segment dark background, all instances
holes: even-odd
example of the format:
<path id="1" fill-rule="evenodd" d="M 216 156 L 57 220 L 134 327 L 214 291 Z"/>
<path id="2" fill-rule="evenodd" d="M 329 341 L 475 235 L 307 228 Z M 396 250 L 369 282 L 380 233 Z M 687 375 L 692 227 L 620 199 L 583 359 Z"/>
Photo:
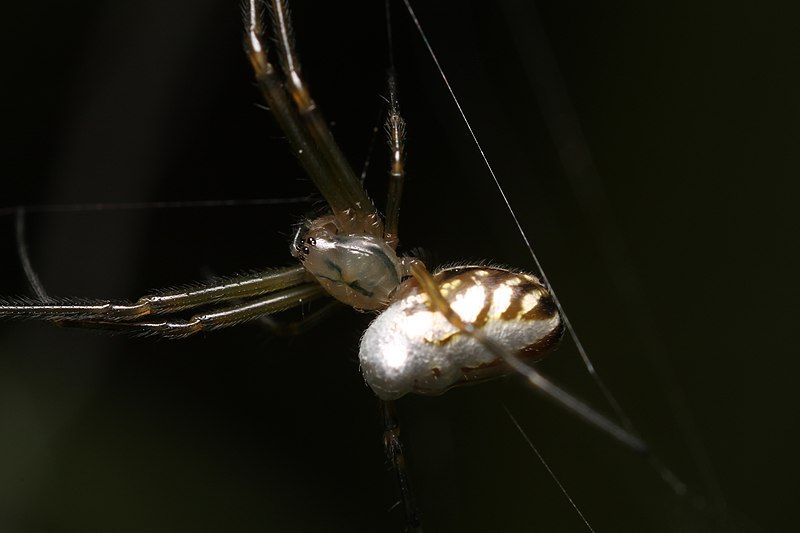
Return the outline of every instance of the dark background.
<path id="1" fill-rule="evenodd" d="M 562 109 L 539 105 L 530 40 L 538 18 L 525 2 L 505 0 L 495 3 L 443 1 L 415 6 L 461 102 L 574 324 L 608 385 L 664 461 L 709 503 L 675 497 L 647 464 L 531 394 L 517 378 L 448 393 L 440 398 L 406 398 L 399 403 L 411 468 L 427 531 L 582 531 L 586 529 L 505 414 L 508 405 L 597 531 L 790 530 L 798 496 L 795 320 L 797 256 L 796 210 L 799 129 L 798 12 L 788 3 L 754 7 L 742 3 L 538 2 L 539 15 L 597 169 L 598 180 L 570 182 L 558 158 L 570 140 L 553 143 L 547 120 L 568 120 Z M 399 521 L 382 455 L 375 400 L 357 371 L 357 342 L 369 318 L 343 309 L 312 333 L 296 339 L 277 339 L 253 325 L 177 342 L 131 339 L 26 322 L 0 326 L 0 528 L 4 531 L 394 531 Z M 30 2 L 4 6 L 2 56 L 2 206 L 293 197 L 312 191 L 260 101 L 242 51 L 239 9 L 236 1 L 198 0 L 191 2 Z M 50 294 L 131 298 L 147 290 L 249 269 L 291 264 L 286 242 L 292 226 L 311 206 L 287 206 L 28 214 L 28 242 L 33 262 Z M 405 247 L 423 247 L 432 262 L 487 259 L 531 270 L 535 267 L 407 15 L 398 4 L 393 11 L 402 107 L 408 123 L 408 179 L 400 234 Z M 382 102 L 386 52 L 383 2 L 296 2 L 293 7 L 298 47 L 311 87 L 352 164 L 360 170 Z M 648 354 L 672 368 L 696 424 L 690 436 L 703 442 L 728 509 L 720 510 L 672 415 L 658 367 Z M 571 341 L 540 367 L 602 410 L 609 410 L 578 359 Z M 11 215 L 0 218 L 4 295 L 27 291 L 17 259 Z M 379 136 L 367 183 L 379 205 L 384 195 L 385 149 Z"/>

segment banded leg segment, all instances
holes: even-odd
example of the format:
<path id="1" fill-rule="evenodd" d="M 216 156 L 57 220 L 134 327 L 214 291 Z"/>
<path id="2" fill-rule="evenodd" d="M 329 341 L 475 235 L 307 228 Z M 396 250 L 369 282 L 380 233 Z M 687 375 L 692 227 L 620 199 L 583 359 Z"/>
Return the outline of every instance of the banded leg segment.
<path id="1" fill-rule="evenodd" d="M 128 332 L 145 336 L 161 336 L 171 338 L 183 338 L 202 331 L 207 331 L 232 326 L 291 308 L 326 294 L 320 285 L 309 283 L 276 292 L 265 297 L 253 300 L 240 302 L 228 307 L 195 315 L 187 319 L 140 321 L 115 321 L 100 319 L 63 320 L 57 323 L 65 326 Z"/>
<path id="2" fill-rule="evenodd" d="M 335 213 L 343 213 L 349 206 L 349 200 L 328 177 L 328 170 L 321 156 L 313 145 L 312 141 L 301 125 L 301 119 L 285 91 L 281 75 L 269 60 L 266 52 L 267 48 L 263 40 L 263 28 L 261 22 L 261 14 L 254 0 L 249 0 L 249 6 L 245 44 L 250 61 L 255 73 L 257 82 L 274 118 L 288 139 L 299 161 L 322 195 Z"/>
<path id="3" fill-rule="evenodd" d="M 302 266 L 273 270 L 255 274 L 230 278 L 219 283 L 201 284 L 182 289 L 144 296 L 135 302 L 96 300 L 83 300 L 50 298 L 46 301 L 24 299 L 0 300 L 0 318 L 14 318 L 81 321 L 86 320 L 108 323 L 137 320 L 149 315 L 170 313 L 227 300 L 251 297 L 266 294 L 309 282 L 313 280 Z"/>
<path id="4" fill-rule="evenodd" d="M 391 68 L 388 75 L 388 86 L 389 110 L 385 126 L 390 153 L 389 183 L 385 216 L 386 220 L 384 238 L 395 249 L 399 241 L 398 231 L 400 206 L 405 176 L 405 122 L 400 114 L 399 105 L 397 83 L 395 71 Z"/>
<path id="5" fill-rule="evenodd" d="M 315 144 L 331 172 L 330 179 L 335 182 L 336 186 L 349 200 L 349 213 L 359 225 L 358 230 L 378 236 L 382 233 L 382 224 L 372 203 L 354 172 L 335 141 L 326 121 L 313 99 L 302 75 L 299 59 L 294 49 L 292 25 L 286 0 L 272 0 L 271 4 L 280 61 L 285 77 L 286 88 L 297 108 L 305 129 Z"/>
<path id="6" fill-rule="evenodd" d="M 287 137 L 302 166 L 322 195 L 335 213 L 343 213 L 349 206 L 349 200 L 328 177 L 328 170 L 322 158 L 313 145 L 310 138 L 301 125 L 301 119 L 285 91 L 282 78 L 268 58 L 266 45 L 263 38 L 262 15 L 255 0 L 249 0 L 247 15 L 247 31 L 245 46 L 260 89 L 278 125 Z"/>
<path id="7" fill-rule="evenodd" d="M 248 0 L 246 47 L 261 90 L 277 122 L 287 136 L 303 166 L 320 192 L 329 204 L 338 222 L 347 230 L 359 231 L 379 235 L 382 231 L 382 223 L 371 201 L 335 141 L 322 115 L 311 96 L 300 73 L 300 66 L 293 47 L 288 9 L 284 1 L 275 0 L 271 3 L 280 59 L 285 78 L 280 75 L 268 58 L 261 20 L 262 16 L 255 0 Z"/>

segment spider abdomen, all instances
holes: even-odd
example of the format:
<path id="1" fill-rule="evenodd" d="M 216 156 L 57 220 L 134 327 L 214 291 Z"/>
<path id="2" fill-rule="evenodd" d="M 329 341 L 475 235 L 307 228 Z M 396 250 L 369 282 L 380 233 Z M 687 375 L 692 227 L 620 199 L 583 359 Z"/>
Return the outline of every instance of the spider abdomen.
<path id="1" fill-rule="evenodd" d="M 453 387 L 482 381 L 506 374 L 511 370 L 506 364 L 484 349 L 475 339 L 463 334 L 440 313 L 430 309 L 428 296 L 412 278 L 400 285 L 392 304 L 372 322 L 362 338 L 359 356 L 363 374 L 368 384 L 381 399 L 393 400 L 410 392 L 427 395 L 440 394 Z M 484 334 L 510 351 L 528 360 L 538 359 L 557 344 L 563 331 L 561 319 L 551 295 L 538 279 L 530 275 L 497 268 L 481 267 L 457 267 L 440 271 L 433 275 L 443 295 L 461 319 L 482 329 Z"/>

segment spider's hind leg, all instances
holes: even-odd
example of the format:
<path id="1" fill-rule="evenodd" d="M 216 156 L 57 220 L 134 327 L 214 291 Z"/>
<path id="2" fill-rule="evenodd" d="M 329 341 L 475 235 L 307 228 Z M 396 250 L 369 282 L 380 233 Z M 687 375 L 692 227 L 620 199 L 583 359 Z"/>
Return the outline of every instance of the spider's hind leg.
<path id="1" fill-rule="evenodd" d="M 403 531 L 415 533 L 422 533 L 420 516 L 412 488 L 405 458 L 403 445 L 400 439 L 400 427 L 396 415 L 394 401 L 381 401 L 380 405 L 383 424 L 383 441 L 386 457 L 394 472 L 397 486 L 400 496 L 400 503 L 403 507 L 405 526 Z"/>
<path id="2" fill-rule="evenodd" d="M 286 322 L 277 320 L 268 315 L 260 318 L 259 323 L 265 327 L 271 334 L 277 337 L 291 337 L 304 334 L 317 326 L 336 309 L 343 306 L 338 300 L 331 300 L 323 306 L 298 320 Z"/>

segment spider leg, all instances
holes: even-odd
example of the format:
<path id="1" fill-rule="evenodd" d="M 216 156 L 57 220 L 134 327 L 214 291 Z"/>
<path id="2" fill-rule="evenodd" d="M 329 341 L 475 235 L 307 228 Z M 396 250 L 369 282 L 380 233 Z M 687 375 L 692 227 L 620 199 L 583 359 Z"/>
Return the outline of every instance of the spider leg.
<path id="1" fill-rule="evenodd" d="M 235 325 L 267 315 L 291 308 L 326 294 L 319 284 L 305 284 L 279 291 L 264 297 L 253 300 L 239 302 L 230 306 L 191 316 L 187 319 L 181 319 L 137 321 L 119 321 L 89 318 L 60 320 L 59 324 L 65 326 L 120 331 L 147 336 L 161 336 L 169 338 L 183 338 L 199 332 L 218 329 Z"/>
<path id="2" fill-rule="evenodd" d="M 399 213 L 405 175 L 404 165 L 405 161 L 405 120 L 400 116 L 396 75 L 394 69 L 390 68 L 388 75 L 388 88 L 389 110 L 385 126 L 391 155 L 389 174 L 389 185 L 386 208 L 385 221 L 386 219 L 384 238 L 392 247 L 396 247 L 399 239 L 398 235 Z"/>
<path id="3" fill-rule="evenodd" d="M 370 224 L 365 230 L 382 229 L 375 208 L 333 137 L 328 125 L 314 101 L 302 76 L 300 62 L 294 49 L 292 25 L 287 0 L 272 0 L 271 5 L 281 65 L 286 78 L 286 87 L 298 110 L 304 126 L 320 151 L 332 172 L 331 178 L 336 181 L 338 185 L 351 199 L 350 209 L 355 219 Z"/>
<path id="4" fill-rule="evenodd" d="M 134 302 L 102 300 L 81 300 L 65 298 L 61 299 L 33 300 L 24 298 L 0 300 L 0 318 L 19 318 L 53 320 L 90 321 L 107 323 L 136 320 L 149 315 L 170 313 L 222 301 L 256 296 L 289 288 L 313 280 L 303 267 L 297 266 L 230 278 L 206 284 L 199 284 L 175 290 L 144 296 Z"/>
<path id="5" fill-rule="evenodd" d="M 492 339 L 488 338 L 481 329 L 468 322 L 463 321 L 443 296 L 436 282 L 421 261 L 412 259 L 408 263 L 409 270 L 425 292 L 429 296 L 432 308 L 443 314 L 447 320 L 464 334 L 473 338 L 489 352 L 526 378 L 533 387 L 535 391 L 589 424 L 604 432 L 633 451 L 644 456 L 651 456 L 650 451 L 646 443 L 638 436 L 628 431 L 575 396 L 562 388 L 533 368 L 522 362 L 519 358 Z"/>
<path id="6" fill-rule="evenodd" d="M 335 141 L 320 111 L 313 100 L 300 74 L 300 66 L 293 48 L 291 24 L 286 3 L 281 0 L 273 0 L 272 5 L 273 17 L 282 69 L 285 75 L 283 79 L 268 58 L 261 20 L 261 11 L 256 0 L 249 0 L 245 7 L 247 30 L 245 44 L 260 88 L 277 122 L 287 136 L 303 166 L 343 227 L 350 230 L 355 223 L 358 231 L 380 235 L 382 231 L 382 224 L 372 203 Z"/>
<path id="7" fill-rule="evenodd" d="M 348 199 L 327 177 L 327 168 L 320 155 L 314 147 L 308 135 L 302 128 L 300 119 L 283 87 L 283 80 L 266 55 L 267 47 L 263 38 L 263 30 L 261 22 L 261 12 L 256 0 L 250 0 L 245 7 L 247 28 L 246 32 L 245 45 L 259 87 L 273 115 L 292 146 L 295 154 L 303 167 L 334 212 L 344 212 L 348 207 Z"/>
<path id="8" fill-rule="evenodd" d="M 405 521 L 405 532 L 421 532 L 421 521 L 406 465 L 403 446 L 400 437 L 400 427 L 396 415 L 394 402 L 380 401 L 381 412 L 384 430 L 383 435 L 383 440 L 386 457 L 395 473 L 396 481 L 404 511 Z"/>
<path id="9" fill-rule="evenodd" d="M 342 306 L 341 302 L 336 300 L 332 300 L 320 308 L 305 316 L 299 320 L 288 322 L 284 322 L 274 319 L 270 316 L 266 316 L 260 317 L 259 322 L 275 336 L 288 337 L 304 334 L 315 327 L 321 322 L 335 309 Z"/>

